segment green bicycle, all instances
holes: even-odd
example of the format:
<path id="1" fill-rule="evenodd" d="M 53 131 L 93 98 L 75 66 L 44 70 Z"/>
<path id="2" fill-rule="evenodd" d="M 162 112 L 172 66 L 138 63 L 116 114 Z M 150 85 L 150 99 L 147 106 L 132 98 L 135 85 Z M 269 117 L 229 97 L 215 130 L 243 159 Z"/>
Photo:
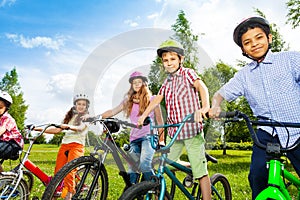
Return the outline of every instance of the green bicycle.
<path id="1" fill-rule="evenodd" d="M 277 143 L 269 143 L 266 145 L 262 144 L 258 139 L 253 128 L 253 125 L 265 126 L 276 127 L 286 127 L 300 128 L 300 123 L 279 122 L 269 119 L 265 119 L 262 121 L 255 121 L 251 120 L 247 115 L 238 111 L 234 111 L 236 112 L 221 113 L 219 118 L 233 118 L 232 122 L 239 121 L 239 119 L 244 119 L 249 130 L 254 143 L 259 147 L 266 150 L 267 155 L 270 157 L 269 161 L 267 162 L 267 166 L 269 174 L 268 179 L 268 187 L 261 192 L 256 198 L 256 200 L 289 200 L 293 199 L 289 193 L 288 189 L 292 184 L 296 187 L 298 191 L 296 199 L 299 200 L 300 198 L 300 179 L 288 171 L 285 167 L 285 163 L 281 156 L 285 156 L 286 152 L 298 147 L 300 140 L 299 138 L 293 146 L 286 148 L 281 147 L 281 145 Z"/>

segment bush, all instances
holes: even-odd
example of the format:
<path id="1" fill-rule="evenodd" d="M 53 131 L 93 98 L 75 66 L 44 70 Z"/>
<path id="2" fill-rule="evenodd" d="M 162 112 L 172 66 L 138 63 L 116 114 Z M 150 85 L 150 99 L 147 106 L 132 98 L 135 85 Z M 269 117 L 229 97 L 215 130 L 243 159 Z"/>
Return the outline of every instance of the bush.
<path id="1" fill-rule="evenodd" d="M 242 142 L 238 143 L 230 142 L 226 142 L 225 144 L 225 148 L 228 150 L 252 150 L 252 142 Z M 220 142 L 216 142 L 218 143 L 207 143 L 206 145 L 206 149 L 216 150 L 220 150 L 224 149 L 224 144 Z"/>

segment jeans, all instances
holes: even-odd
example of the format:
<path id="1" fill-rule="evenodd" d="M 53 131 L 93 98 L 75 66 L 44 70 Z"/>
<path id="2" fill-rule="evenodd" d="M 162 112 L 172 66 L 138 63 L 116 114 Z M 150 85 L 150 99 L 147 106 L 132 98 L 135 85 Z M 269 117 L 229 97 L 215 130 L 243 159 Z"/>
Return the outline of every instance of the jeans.
<path id="1" fill-rule="evenodd" d="M 266 151 L 265 150 L 260 148 L 255 145 L 253 145 L 253 151 L 251 159 L 250 170 L 250 172 L 248 178 L 252 191 L 252 199 L 255 199 L 258 194 L 264 189 L 267 187 L 268 175 L 268 171 L 266 167 L 267 157 Z M 290 151 L 287 155 L 299 177 L 300 177 L 300 148 L 297 148 L 292 151 Z M 274 142 L 279 143 L 279 140 L 277 134 L 274 138 L 268 133 L 262 129 L 258 129 L 257 134 L 256 134 L 259 140 L 262 144 L 266 144 L 269 142 L 276 143 Z"/>
<path id="2" fill-rule="evenodd" d="M 155 174 L 154 173 L 152 167 L 152 161 L 155 151 L 151 146 L 150 136 L 145 136 L 145 137 L 137 139 L 133 141 L 131 141 L 130 145 L 133 149 L 135 153 L 140 154 L 139 167 L 139 168 L 143 174 L 145 180 L 150 180 L 150 177 Z M 138 173 L 134 172 L 129 164 L 128 172 L 130 176 L 130 182 L 134 184 L 137 182 Z"/>

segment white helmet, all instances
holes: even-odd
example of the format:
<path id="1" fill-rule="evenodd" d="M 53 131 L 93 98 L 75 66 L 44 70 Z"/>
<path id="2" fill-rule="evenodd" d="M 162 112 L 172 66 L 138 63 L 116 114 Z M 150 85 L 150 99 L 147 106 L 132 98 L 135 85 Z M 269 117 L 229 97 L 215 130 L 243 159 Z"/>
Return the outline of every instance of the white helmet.
<path id="1" fill-rule="evenodd" d="M 78 100 L 86 100 L 87 102 L 87 108 L 89 106 L 90 102 L 90 101 L 87 95 L 83 94 L 76 94 L 73 98 L 73 104 L 75 105 Z"/>
<path id="2" fill-rule="evenodd" d="M 0 91 L 0 100 L 4 101 L 7 107 L 8 108 L 9 108 L 13 101 L 11 96 L 6 92 L 4 91 Z"/>

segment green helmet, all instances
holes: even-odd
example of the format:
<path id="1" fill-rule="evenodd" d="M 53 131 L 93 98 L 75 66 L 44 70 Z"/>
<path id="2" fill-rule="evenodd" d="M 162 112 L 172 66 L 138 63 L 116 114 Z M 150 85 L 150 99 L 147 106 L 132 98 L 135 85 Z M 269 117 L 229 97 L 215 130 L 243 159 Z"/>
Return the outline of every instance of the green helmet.
<path id="1" fill-rule="evenodd" d="M 165 41 L 161 44 L 157 50 L 157 53 L 159 57 L 162 57 L 162 54 L 165 52 L 176 52 L 178 55 L 183 56 L 184 56 L 184 50 L 181 44 L 174 40 L 167 40 Z"/>

